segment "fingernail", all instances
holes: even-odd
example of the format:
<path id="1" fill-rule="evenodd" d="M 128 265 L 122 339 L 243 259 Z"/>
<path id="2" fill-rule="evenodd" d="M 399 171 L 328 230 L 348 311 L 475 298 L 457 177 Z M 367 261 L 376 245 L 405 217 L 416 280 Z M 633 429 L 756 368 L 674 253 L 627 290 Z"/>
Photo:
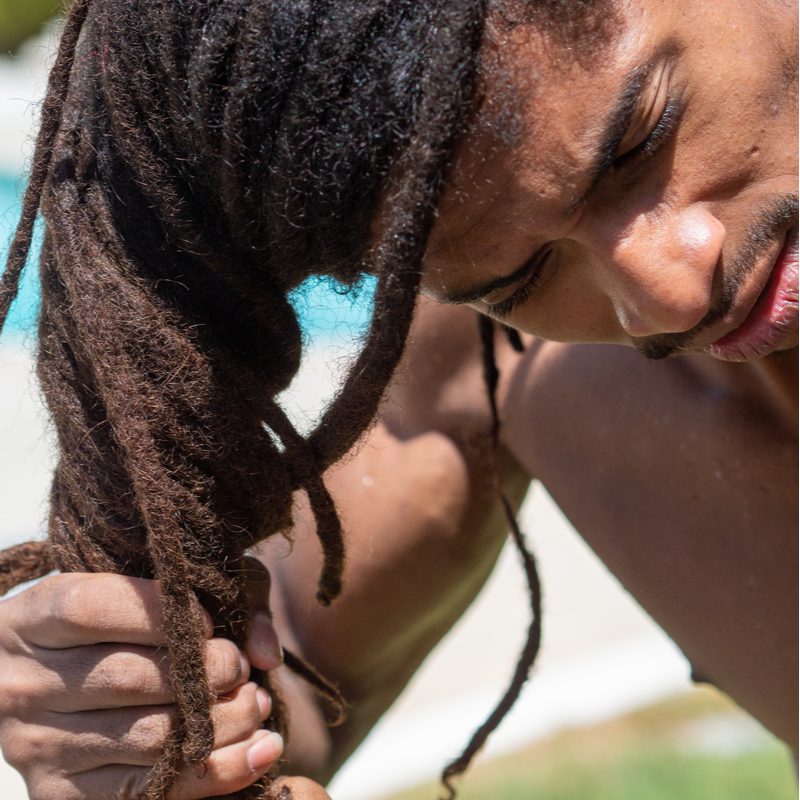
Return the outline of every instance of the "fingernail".
<path id="1" fill-rule="evenodd" d="M 252 643 L 257 654 L 264 660 L 257 665 L 264 669 L 272 669 L 280 665 L 283 661 L 283 653 L 272 623 L 268 616 L 262 612 L 254 615 L 251 634 Z"/>
<path id="2" fill-rule="evenodd" d="M 271 763 L 282 753 L 284 745 L 282 737 L 278 733 L 264 731 L 262 736 L 251 746 L 247 752 L 247 763 L 250 770 L 255 772 L 263 769 Z"/>
<path id="3" fill-rule="evenodd" d="M 268 717 L 271 710 L 271 700 L 269 694 L 263 688 L 259 687 L 256 692 L 256 698 L 259 710 L 260 718 L 262 721 Z"/>

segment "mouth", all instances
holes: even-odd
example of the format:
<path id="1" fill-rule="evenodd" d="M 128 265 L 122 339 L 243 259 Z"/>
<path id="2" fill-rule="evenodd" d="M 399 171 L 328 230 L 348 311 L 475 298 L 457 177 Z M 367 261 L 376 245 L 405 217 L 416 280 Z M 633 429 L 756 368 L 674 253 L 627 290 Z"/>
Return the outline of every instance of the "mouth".
<path id="1" fill-rule="evenodd" d="M 743 321 L 735 328 L 704 348 L 705 352 L 720 360 L 736 362 L 748 361 L 764 357 L 777 350 L 797 345 L 798 317 L 798 228 L 794 226 L 787 235 L 782 248 L 775 261 L 767 281 L 755 303 Z"/>

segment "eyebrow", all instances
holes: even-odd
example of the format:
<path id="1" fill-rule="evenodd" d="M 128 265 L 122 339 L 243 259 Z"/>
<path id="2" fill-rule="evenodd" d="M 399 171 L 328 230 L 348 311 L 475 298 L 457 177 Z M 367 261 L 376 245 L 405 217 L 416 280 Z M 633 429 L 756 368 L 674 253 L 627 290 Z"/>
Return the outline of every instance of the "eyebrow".
<path id="1" fill-rule="evenodd" d="M 611 167 L 616 159 L 619 148 L 629 128 L 641 100 L 641 96 L 653 63 L 648 63 L 633 68 L 626 78 L 621 91 L 606 121 L 598 143 L 595 147 L 591 161 L 592 165 L 588 171 L 589 177 L 587 188 L 579 195 L 571 200 L 566 215 L 571 216 L 579 206 L 585 202 Z"/>

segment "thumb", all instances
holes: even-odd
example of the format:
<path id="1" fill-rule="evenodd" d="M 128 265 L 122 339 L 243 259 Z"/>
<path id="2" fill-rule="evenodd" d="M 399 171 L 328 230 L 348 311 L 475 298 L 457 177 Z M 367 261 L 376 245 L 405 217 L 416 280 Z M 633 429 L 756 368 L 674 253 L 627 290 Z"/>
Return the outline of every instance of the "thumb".
<path id="1" fill-rule="evenodd" d="M 273 625 L 269 604 L 269 598 L 271 583 L 269 572 L 262 562 L 251 556 L 246 556 L 247 567 L 246 588 L 251 613 L 245 645 L 245 653 L 253 666 L 264 671 L 274 670 L 283 663 L 283 652 Z"/>
<path id="2" fill-rule="evenodd" d="M 311 780 L 303 777 L 279 777 L 276 781 L 276 786 L 278 789 L 278 797 L 282 797 L 281 790 L 284 786 L 291 791 L 291 800 L 330 800 L 330 797 L 323 787 Z"/>

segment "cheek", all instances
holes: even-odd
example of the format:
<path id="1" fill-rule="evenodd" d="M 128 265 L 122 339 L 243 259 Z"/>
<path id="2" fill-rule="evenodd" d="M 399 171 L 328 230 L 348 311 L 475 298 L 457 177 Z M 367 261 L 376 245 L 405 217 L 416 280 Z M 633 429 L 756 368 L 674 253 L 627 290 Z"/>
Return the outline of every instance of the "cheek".
<path id="1" fill-rule="evenodd" d="M 675 161 L 675 172 L 680 174 L 682 182 L 695 187 L 697 194 L 710 199 L 721 199 L 746 190 L 750 187 L 794 175 L 797 168 L 797 127 L 796 72 L 787 65 L 786 53 L 777 42 L 781 32 L 776 30 L 767 38 L 762 38 L 757 25 L 751 25 L 751 37 L 729 37 L 729 42 L 716 49 L 692 50 L 691 63 L 684 69 L 691 92 L 689 110 L 680 134 Z M 742 58 L 743 48 L 748 58 Z"/>
<path id="2" fill-rule="evenodd" d="M 561 342 L 588 343 L 629 343 L 629 338 L 624 335 L 613 312 L 613 308 L 602 288 L 597 286 L 589 266 L 576 260 L 566 263 L 562 257 L 556 274 L 522 307 L 516 310 L 506 321 L 514 327 L 544 339 Z"/>

